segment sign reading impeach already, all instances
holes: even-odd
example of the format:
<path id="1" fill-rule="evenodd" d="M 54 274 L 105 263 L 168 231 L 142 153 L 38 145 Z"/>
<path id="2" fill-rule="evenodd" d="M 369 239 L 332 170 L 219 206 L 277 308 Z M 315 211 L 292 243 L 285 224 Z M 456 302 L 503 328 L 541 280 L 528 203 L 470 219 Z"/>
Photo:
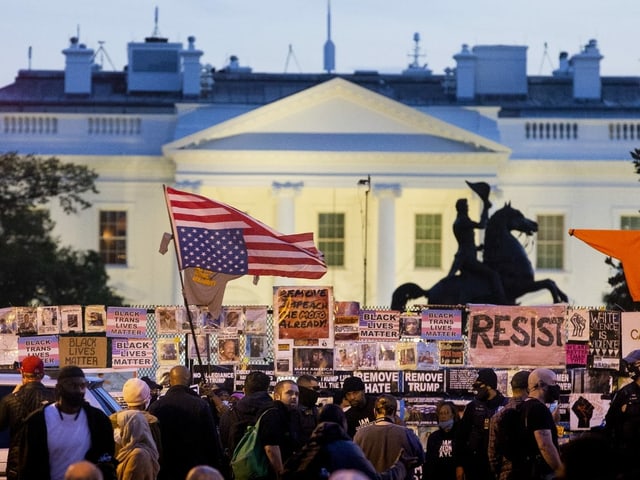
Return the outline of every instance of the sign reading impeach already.
<path id="1" fill-rule="evenodd" d="M 277 333 L 279 339 L 324 339 L 328 342 L 331 338 L 332 328 L 331 316 L 333 308 L 332 287 L 274 287 L 274 316 L 277 320 Z"/>
<path id="2" fill-rule="evenodd" d="M 61 336 L 59 340 L 60 363 L 60 367 L 71 365 L 87 368 L 105 368 L 107 365 L 107 338 L 94 336 L 75 336 L 65 337 Z"/>

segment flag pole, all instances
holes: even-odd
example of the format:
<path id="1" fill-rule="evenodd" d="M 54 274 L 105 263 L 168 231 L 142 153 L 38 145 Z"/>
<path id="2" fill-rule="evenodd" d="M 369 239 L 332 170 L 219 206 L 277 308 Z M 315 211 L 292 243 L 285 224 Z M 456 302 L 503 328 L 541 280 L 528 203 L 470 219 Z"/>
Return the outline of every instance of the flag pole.
<path id="1" fill-rule="evenodd" d="M 182 273 L 180 258 L 176 239 L 177 237 L 177 232 L 174 225 L 167 195 L 167 187 L 163 183 L 163 191 L 173 237 L 174 250 L 176 255 L 176 259 L 180 281 L 183 300 L 189 324 L 193 342 L 195 347 L 198 363 L 201 369 L 201 383 L 204 383 L 204 368 L 198 343 L 196 340 L 196 335 L 190 308 L 189 309 L 188 301 L 184 292 L 184 281 Z M 185 348 L 185 354 L 187 366 L 188 366 L 188 352 Z"/>

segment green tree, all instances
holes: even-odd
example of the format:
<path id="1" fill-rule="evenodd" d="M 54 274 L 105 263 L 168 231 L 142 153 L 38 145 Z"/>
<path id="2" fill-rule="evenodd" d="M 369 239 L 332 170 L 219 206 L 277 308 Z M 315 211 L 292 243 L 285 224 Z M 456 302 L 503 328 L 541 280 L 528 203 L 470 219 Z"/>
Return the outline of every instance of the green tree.
<path id="1" fill-rule="evenodd" d="M 121 305 L 123 300 L 107 285 L 108 279 L 105 267 L 96 251 L 81 252 L 59 245 L 59 240 L 51 236 L 54 224 L 45 206 L 55 199 L 66 214 L 73 214 L 92 205 L 82 196 L 88 193 L 98 193 L 94 183 L 98 175 L 87 167 L 63 162 L 54 157 L 43 158 L 32 155 L 21 156 L 13 152 L 0 154 L 0 306 L 84 304 Z"/>
<path id="2" fill-rule="evenodd" d="M 604 261 L 609 265 L 615 269 L 614 273 L 608 280 L 609 285 L 612 287 L 612 291 L 603 296 L 603 300 L 609 309 L 621 309 L 624 311 L 640 311 L 640 302 L 634 302 L 630 295 L 624 272 L 623 266 L 621 262 L 615 261 L 609 257 Z M 630 153 L 632 158 L 636 173 L 640 175 L 640 149 L 636 149 Z"/>

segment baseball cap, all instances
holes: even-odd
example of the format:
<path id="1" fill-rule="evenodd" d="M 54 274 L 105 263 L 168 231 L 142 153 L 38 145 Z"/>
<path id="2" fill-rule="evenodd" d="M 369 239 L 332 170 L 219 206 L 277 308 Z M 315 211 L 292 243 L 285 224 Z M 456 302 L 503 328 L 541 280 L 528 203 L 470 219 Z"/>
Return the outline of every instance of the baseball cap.
<path id="1" fill-rule="evenodd" d="M 123 391 L 123 399 L 128 406 L 135 406 L 144 405 L 150 398 L 150 389 L 148 384 L 143 380 L 134 377 L 129 379 L 124 383 L 122 393 Z"/>
<path id="2" fill-rule="evenodd" d="M 528 387 L 530 391 L 534 390 L 539 383 L 543 383 L 547 385 L 553 385 L 556 381 L 556 374 L 552 370 L 544 368 L 539 368 L 532 371 L 529 376 L 528 383 Z"/>
<path id="3" fill-rule="evenodd" d="M 477 379 L 475 380 L 474 384 L 484 384 L 494 389 L 498 388 L 497 387 L 497 376 L 493 369 L 489 368 L 484 368 L 479 370 Z"/>
<path id="4" fill-rule="evenodd" d="M 26 374 L 39 375 L 44 374 L 44 366 L 43 362 L 39 357 L 35 356 L 28 356 L 22 360 L 21 365 L 21 369 L 22 373 Z"/>
<path id="5" fill-rule="evenodd" d="M 629 364 L 632 364 L 638 361 L 640 361 L 640 349 L 636 350 L 634 350 L 628 354 L 628 355 L 623 358 L 623 361 Z"/>
<path id="6" fill-rule="evenodd" d="M 528 389 L 528 380 L 530 375 L 530 371 L 522 370 L 514 374 L 511 380 L 511 388 Z"/>
<path id="7" fill-rule="evenodd" d="M 353 376 L 346 378 L 343 383 L 343 391 L 345 394 L 350 392 L 363 391 L 365 390 L 365 385 L 361 378 Z"/>

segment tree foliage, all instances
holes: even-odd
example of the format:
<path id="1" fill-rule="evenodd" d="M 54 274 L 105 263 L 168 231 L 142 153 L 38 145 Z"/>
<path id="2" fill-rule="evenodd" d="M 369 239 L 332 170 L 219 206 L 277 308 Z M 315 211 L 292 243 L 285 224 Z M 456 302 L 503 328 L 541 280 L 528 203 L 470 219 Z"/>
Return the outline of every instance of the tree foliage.
<path id="1" fill-rule="evenodd" d="M 64 162 L 54 157 L 43 158 L 32 155 L 22 156 L 12 152 L 0 154 L 0 264 L 0 306 L 86 304 L 121 305 L 123 299 L 107 286 L 108 276 L 98 253 L 94 251 L 81 252 L 59 245 L 59 241 L 52 236 L 54 224 L 45 206 L 55 199 L 66 214 L 73 214 L 92 205 L 82 196 L 88 193 L 98 193 L 94 183 L 98 175 L 87 167 Z"/>
<path id="2" fill-rule="evenodd" d="M 640 302 L 634 302 L 630 295 L 624 272 L 622 263 L 615 261 L 609 257 L 604 261 L 614 269 L 614 274 L 608 280 L 609 285 L 612 287 L 612 291 L 603 296 L 603 300 L 606 304 L 606 308 L 627 311 L 640 311 Z M 636 173 L 640 175 L 640 149 L 634 149 L 634 151 L 630 152 Z"/>

